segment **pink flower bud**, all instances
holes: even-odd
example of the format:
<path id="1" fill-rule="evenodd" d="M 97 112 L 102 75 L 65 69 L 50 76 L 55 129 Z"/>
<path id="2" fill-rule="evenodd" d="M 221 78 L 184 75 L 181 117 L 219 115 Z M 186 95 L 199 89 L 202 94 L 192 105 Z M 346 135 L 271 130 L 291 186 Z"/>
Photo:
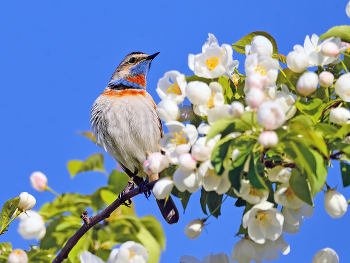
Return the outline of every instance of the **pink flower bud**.
<path id="1" fill-rule="evenodd" d="M 202 231 L 204 224 L 202 220 L 198 219 L 197 219 L 188 223 L 185 228 L 185 233 L 191 240 L 195 239 L 199 237 Z"/>
<path id="2" fill-rule="evenodd" d="M 18 208 L 26 211 L 32 209 L 36 203 L 36 199 L 31 195 L 26 192 L 22 192 L 19 197 L 20 197 L 20 201 L 18 205 Z"/>
<path id="3" fill-rule="evenodd" d="M 259 89 L 255 88 L 252 88 L 246 95 L 245 101 L 247 105 L 253 108 L 257 108 L 265 101 L 266 97 L 263 91 Z"/>
<path id="4" fill-rule="evenodd" d="M 8 257 L 8 263 L 26 263 L 28 262 L 28 258 L 27 254 L 24 250 L 18 249 L 16 249 L 12 251 Z"/>
<path id="5" fill-rule="evenodd" d="M 339 48 L 334 42 L 328 41 L 322 45 L 322 47 L 321 51 L 324 56 L 335 56 L 339 54 Z"/>
<path id="6" fill-rule="evenodd" d="M 230 114 L 235 118 L 239 118 L 243 115 L 244 111 L 244 105 L 242 103 L 238 101 L 235 101 L 231 103 Z"/>
<path id="7" fill-rule="evenodd" d="M 163 156 L 160 152 L 156 152 L 149 155 L 148 160 L 145 161 L 143 165 L 144 167 L 144 171 L 149 175 L 155 174 L 159 173 L 169 166 L 169 160 L 164 154 Z"/>
<path id="8" fill-rule="evenodd" d="M 192 107 L 188 105 L 183 105 L 185 106 L 180 107 L 180 114 L 179 121 L 181 122 L 185 122 L 189 120 L 190 120 L 195 117 L 195 113 L 193 111 Z"/>
<path id="9" fill-rule="evenodd" d="M 294 51 L 288 53 L 287 58 L 287 65 L 288 67 L 291 71 L 300 73 L 304 71 L 309 65 L 309 57 L 306 53 L 303 47 L 299 45 L 295 45 L 294 47 Z"/>
<path id="10" fill-rule="evenodd" d="M 300 94 L 305 96 L 309 95 L 317 89 L 318 83 L 318 76 L 316 73 L 312 72 L 307 72 L 300 76 L 300 77 L 297 83 L 297 89 Z"/>
<path id="11" fill-rule="evenodd" d="M 277 145 L 279 140 L 278 139 L 278 135 L 273 131 L 264 131 L 259 135 L 258 140 L 258 142 L 265 147 L 272 147 Z"/>
<path id="12" fill-rule="evenodd" d="M 276 129 L 282 125 L 285 122 L 286 116 L 284 109 L 278 103 L 273 101 L 268 101 L 270 102 L 266 102 L 260 106 L 258 110 L 258 114 L 257 119 L 258 117 L 258 123 L 265 127 L 267 129 L 272 130 Z"/>
<path id="13" fill-rule="evenodd" d="M 249 92 L 249 90 L 253 88 L 257 88 L 262 90 L 264 85 L 265 85 L 266 79 L 265 77 L 260 74 L 252 74 L 248 76 L 245 81 L 245 86 L 244 91 L 245 93 Z"/>
<path id="14" fill-rule="evenodd" d="M 47 178 L 42 172 L 36 171 L 37 172 L 33 172 L 30 176 L 30 182 L 32 187 L 36 190 L 41 192 L 45 190 L 47 186 Z"/>
<path id="15" fill-rule="evenodd" d="M 319 76 L 319 81 L 321 86 L 326 87 L 328 87 L 332 85 L 334 80 L 334 76 L 331 72 L 325 71 L 323 71 Z"/>

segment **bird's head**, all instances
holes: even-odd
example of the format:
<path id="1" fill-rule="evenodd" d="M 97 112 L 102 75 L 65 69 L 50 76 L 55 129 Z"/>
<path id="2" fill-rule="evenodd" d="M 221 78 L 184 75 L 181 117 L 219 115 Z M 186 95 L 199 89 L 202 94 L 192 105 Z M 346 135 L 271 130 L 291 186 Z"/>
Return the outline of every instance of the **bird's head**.
<path id="1" fill-rule="evenodd" d="M 114 86 L 122 85 L 126 86 L 130 86 L 132 88 L 146 88 L 146 80 L 151 64 L 152 60 L 160 53 L 158 52 L 152 55 L 148 55 L 144 53 L 140 52 L 133 52 L 128 54 L 119 65 L 113 74 L 109 83 L 109 86 L 113 85 Z"/>

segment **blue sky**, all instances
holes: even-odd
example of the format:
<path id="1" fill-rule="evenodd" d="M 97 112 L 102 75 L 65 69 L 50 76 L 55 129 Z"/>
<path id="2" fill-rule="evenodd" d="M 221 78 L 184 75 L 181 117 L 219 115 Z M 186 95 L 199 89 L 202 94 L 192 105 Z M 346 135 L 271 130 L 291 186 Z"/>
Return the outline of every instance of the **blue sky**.
<path id="1" fill-rule="evenodd" d="M 49 192 L 39 193 L 32 189 L 29 183 L 29 175 L 38 169 L 48 176 L 50 186 L 59 193 L 72 192 L 92 193 L 96 188 L 107 184 L 107 178 L 101 173 L 84 173 L 71 180 L 66 165 L 69 159 L 83 159 L 102 150 L 75 132 L 90 130 L 89 113 L 92 103 L 102 92 L 115 69 L 127 53 L 140 51 L 150 54 L 161 52 L 154 61 L 148 79 L 147 89 L 158 104 L 160 100 L 155 91 L 157 82 L 168 70 L 177 70 L 187 75 L 193 75 L 187 64 L 188 53 L 198 54 L 209 33 L 213 33 L 220 43 L 232 44 L 248 33 L 259 30 L 268 32 L 276 39 L 280 54 L 287 55 L 296 43 L 303 45 L 306 35 L 315 33 L 320 35 L 333 26 L 350 24 L 350 20 L 345 13 L 346 0 L 336 1 L 220 1 L 32 1 L 0 1 L 0 104 L 1 142 L 0 161 L 2 166 L 0 204 L 24 191 L 29 192 L 37 198 L 37 208 L 54 197 Z M 155 202 L 141 196 L 134 198 L 137 214 L 141 216 L 148 214 L 155 215 L 162 222 L 167 238 L 167 249 L 162 255 L 161 262 L 177 262 L 182 255 L 189 254 L 201 259 L 205 254 L 223 252 L 230 254 L 233 246 L 239 239 L 234 237 L 240 223 L 243 210 L 233 206 L 235 201 L 229 198 L 222 207 L 222 216 L 218 220 L 211 218 L 206 229 L 199 238 L 193 241 L 188 239 L 183 233 L 185 225 L 191 220 L 204 216 L 199 205 L 199 193 L 192 196 L 185 214 L 181 214 L 180 223 L 170 226 L 163 222 Z M 342 263 L 348 256 L 348 234 L 350 230 L 348 213 L 340 219 L 332 219 L 326 214 L 323 204 L 324 193 L 319 193 L 316 198 L 314 215 L 304 223 L 299 234 L 285 236 L 286 241 L 292 246 L 289 256 L 282 256 L 279 262 L 310 262 L 317 251 L 329 246 L 337 252 Z M 0 242 L 11 241 L 15 248 L 28 249 L 27 245 L 36 242 L 22 240 L 16 230 L 18 222 L 15 222 L 5 235 L 0 236 Z M 330 169 L 327 182 L 349 198 L 350 190 L 342 188 L 339 165 L 334 162 L 334 169 Z M 105 168 L 109 173 L 117 164 L 106 154 Z M 239 71 L 244 73 L 244 56 L 234 52 L 234 58 L 240 61 Z"/>

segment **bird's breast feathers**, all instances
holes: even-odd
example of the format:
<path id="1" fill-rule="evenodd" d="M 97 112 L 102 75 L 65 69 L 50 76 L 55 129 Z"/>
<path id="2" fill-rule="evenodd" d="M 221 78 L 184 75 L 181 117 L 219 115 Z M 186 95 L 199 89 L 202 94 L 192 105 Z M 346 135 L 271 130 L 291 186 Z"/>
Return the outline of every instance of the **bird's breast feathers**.
<path id="1" fill-rule="evenodd" d="M 114 90 L 110 89 L 105 91 L 95 102 L 91 110 L 91 123 L 97 139 L 108 153 L 122 165 L 133 172 L 137 169 L 143 177 L 142 165 L 147 158 L 149 153 L 160 151 L 159 144 L 159 140 L 163 135 L 161 123 L 155 111 L 156 106 L 151 96 L 144 89 L 130 89 Z"/>

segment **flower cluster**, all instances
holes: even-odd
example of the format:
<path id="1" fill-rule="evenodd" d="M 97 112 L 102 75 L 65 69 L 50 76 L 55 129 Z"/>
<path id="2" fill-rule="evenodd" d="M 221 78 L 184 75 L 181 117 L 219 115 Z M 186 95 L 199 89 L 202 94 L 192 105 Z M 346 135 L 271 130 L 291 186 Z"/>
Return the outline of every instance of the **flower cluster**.
<path id="1" fill-rule="evenodd" d="M 162 100 L 158 105 L 157 112 L 160 118 L 164 121 L 168 131 L 159 143 L 164 154 L 151 153 L 143 168 L 149 175 L 162 172 L 171 165 L 173 169 L 157 182 L 154 187 L 154 195 L 160 199 L 165 199 L 175 186 L 178 191 L 193 193 L 202 188 L 206 192 L 214 192 L 218 195 L 229 194 L 243 201 L 246 209 L 242 219 L 243 239 L 234 246 L 230 259 L 240 262 L 260 261 L 264 260 L 269 261 L 279 258 L 279 250 L 283 255 L 288 254 L 290 249 L 284 238 L 283 232 L 287 234 L 297 234 L 305 216 L 309 219 L 313 213 L 312 202 L 296 192 L 294 181 L 304 170 L 304 166 L 300 167 L 296 157 L 300 152 L 290 142 L 306 146 L 316 158 L 324 159 L 318 151 L 323 151 L 316 141 L 319 135 L 304 133 L 310 123 L 325 122 L 341 125 L 350 122 L 350 113 L 346 105 L 331 103 L 330 92 L 344 102 L 350 102 L 350 75 L 345 67 L 345 74 L 334 75 L 334 65 L 340 63 L 341 55 L 347 52 L 348 45 L 338 37 L 333 37 L 320 41 L 318 35 L 306 36 L 304 46 L 298 45 L 283 59 L 276 53 L 277 47 L 273 39 L 268 34 L 251 36 L 251 44 L 245 46 L 246 59 L 244 64 L 245 76 L 238 72 L 238 62 L 232 59 L 232 46 L 224 44 L 220 46 L 214 34 L 209 34 L 209 38 L 202 48 L 202 53 L 188 56 L 188 66 L 196 75 L 188 78 L 176 71 L 167 72 L 158 82 L 157 92 Z M 328 189 L 325 200 L 326 211 L 333 217 L 340 217 L 348 210 L 345 198 L 336 191 Z M 185 233 L 190 239 L 198 238 L 207 219 L 195 219 L 186 226 Z M 316 115 L 310 111 L 313 100 L 317 101 L 316 89 L 324 92 L 329 106 Z M 320 66 L 317 73 L 307 69 L 315 66 Z M 283 70 L 279 61 L 284 62 L 289 67 Z M 326 177 L 319 183 L 324 186 Z M 185 106 L 186 100 L 192 105 Z M 328 133 L 322 130 L 322 136 Z M 326 144 L 326 137 L 321 138 Z M 312 173 L 311 167 L 307 172 Z"/>

